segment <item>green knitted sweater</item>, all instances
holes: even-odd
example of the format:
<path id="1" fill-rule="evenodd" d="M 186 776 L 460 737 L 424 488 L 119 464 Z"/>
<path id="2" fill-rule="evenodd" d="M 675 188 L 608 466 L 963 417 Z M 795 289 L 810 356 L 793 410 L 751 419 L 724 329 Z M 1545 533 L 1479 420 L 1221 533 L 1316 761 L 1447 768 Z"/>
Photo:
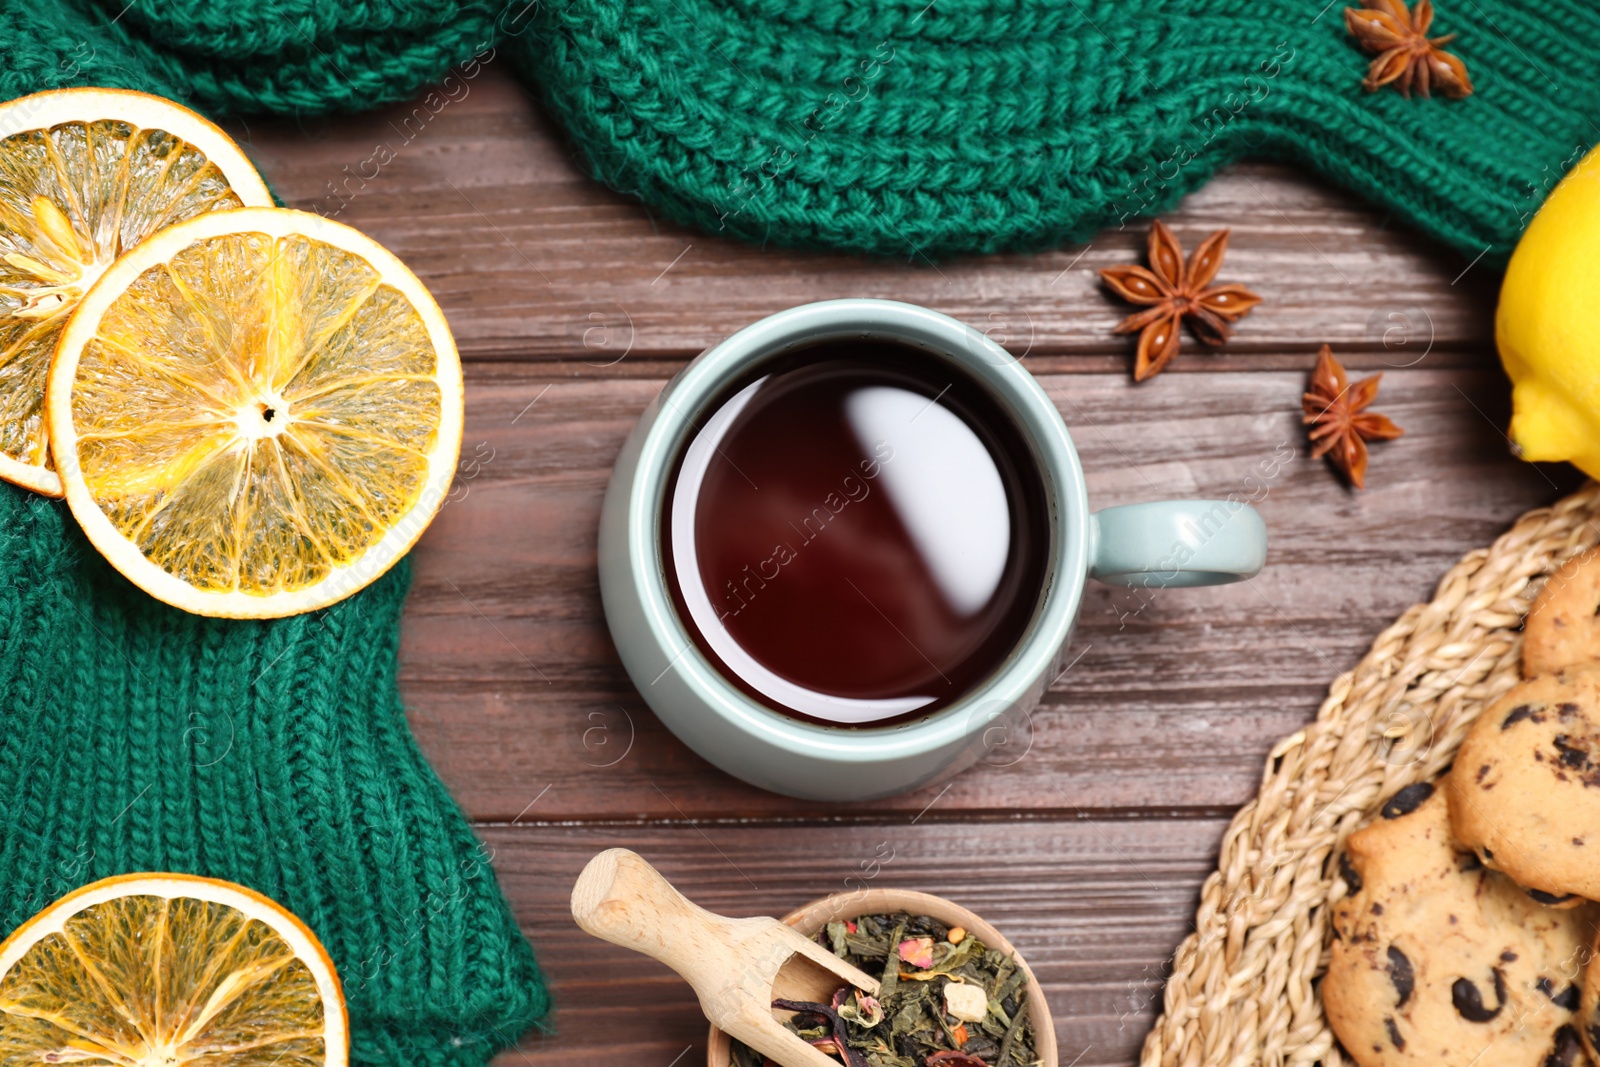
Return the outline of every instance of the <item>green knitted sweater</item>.
<path id="1" fill-rule="evenodd" d="M 1589 0 L 1439 0 L 1435 34 L 1452 34 L 1479 91 L 1462 102 L 1365 92 L 1359 84 L 1368 59 L 1347 36 L 1340 10 L 1355 0 L 567 0 L 367 0 L 354 6 L 317 0 L 269 0 L 251 5 L 193 0 L 0 0 L 0 95 L 57 85 L 121 84 L 188 101 L 213 115 L 309 114 L 402 100 L 455 67 L 462 78 L 509 53 L 579 145 L 595 175 L 679 221 L 751 240 L 910 257 L 1053 246 L 1170 207 L 1223 164 L 1244 156 L 1294 159 L 1474 257 L 1502 260 L 1552 184 L 1600 134 L 1600 6 Z"/>
<path id="2" fill-rule="evenodd" d="M 596 176 L 677 220 L 751 240 L 911 257 L 1051 246 L 1167 209 L 1225 163 L 1244 156 L 1288 158 L 1362 194 L 1469 255 L 1501 260 L 1553 183 L 1600 134 L 1600 9 L 1589 0 L 1441 0 L 1435 32 L 1451 32 L 1479 90 L 1467 101 L 1423 100 L 1359 88 L 1367 60 L 1345 35 L 1338 0 L 712 0 L 366 0 L 351 5 L 320 0 L 0 0 L 0 99 L 61 85 L 124 85 L 183 100 L 215 116 L 346 111 L 404 99 L 457 67 L 457 78 L 509 57 L 561 120 Z M 57 504 L 0 486 L 0 886 L 0 928 L 12 927 L 59 893 L 106 874 L 146 868 L 192 871 L 238 880 L 281 900 L 308 921 L 332 951 L 348 992 L 357 1064 L 475 1066 L 508 1044 L 546 1011 L 546 992 L 479 845 L 406 732 L 394 678 L 404 567 L 325 614 L 265 623 L 197 619 L 150 601 L 98 560 Z"/>
<path id="3" fill-rule="evenodd" d="M 267 623 L 204 619 L 160 604 L 123 579 L 95 553 L 61 504 L 0 483 L 0 932 L 7 932 L 59 896 L 100 876 L 142 870 L 193 872 L 237 881 L 275 898 L 303 918 L 328 948 L 343 981 L 351 1017 L 353 1063 L 391 1067 L 475 1067 L 518 1038 L 548 1007 L 539 971 L 496 885 L 491 859 L 416 748 L 404 720 L 395 680 L 400 613 L 409 574 L 405 563 L 358 595 L 324 612 Z"/>
<path id="4" fill-rule="evenodd" d="M 480 1067 L 545 1016 L 549 997 L 533 955 L 495 881 L 492 850 L 481 844 L 415 745 L 405 722 L 396 679 L 401 609 L 410 573 L 405 562 L 365 591 L 321 613 L 267 622 L 204 619 L 164 606 L 128 583 L 98 556 L 61 504 L 0 483 L 0 888 L 0 937 L 67 890 L 111 874 L 152 869 L 191 872 L 237 881 L 277 899 L 306 921 L 328 948 L 343 984 L 350 1014 L 352 1062 L 363 1067 Z M 105 7 L 43 0 L 0 0 L 0 99 L 67 84 L 126 85 L 197 103 L 214 113 L 322 109 L 387 98 L 439 76 L 458 54 L 470 55 L 492 31 L 486 8 L 435 6 L 425 14 L 371 3 L 354 23 L 346 5 L 328 3 L 237 5 L 119 0 Z"/>
<path id="5" fill-rule="evenodd" d="M 1600 133 L 1600 7 L 1591 0 L 1441 0 L 1433 33 L 1460 33 L 1452 48 L 1467 64 L 1479 90 L 1465 101 L 1406 99 L 1391 89 L 1369 94 L 1359 85 L 1369 60 L 1346 34 L 1341 11 L 1358 0 L 1080 0 L 582 0 L 544 5 L 537 33 L 518 40 L 518 58 L 602 177 L 676 219 L 752 239 L 907 257 L 1048 247 L 1169 208 L 1222 165 L 1245 156 L 1292 159 L 1368 197 L 1469 254 L 1503 258 L 1553 182 Z"/>
<path id="6" fill-rule="evenodd" d="M 214 115 L 340 111 L 403 99 L 456 66 L 463 77 L 508 54 L 575 140 L 596 176 L 677 220 L 756 241 L 913 257 L 1051 246 L 1167 209 L 1225 163 L 1246 156 L 1292 159 L 1369 198 L 1472 257 L 1502 260 L 1552 184 L 1600 134 L 1600 6 L 1589 0 L 1440 0 L 1433 33 L 1450 33 L 1479 90 L 1463 102 L 1361 90 L 1367 59 L 1347 36 L 1340 11 L 1353 0 L 582 0 L 370 0 L 354 5 L 315 0 L 0 0 L 0 97 L 65 84 L 121 84 L 183 99 Z"/>

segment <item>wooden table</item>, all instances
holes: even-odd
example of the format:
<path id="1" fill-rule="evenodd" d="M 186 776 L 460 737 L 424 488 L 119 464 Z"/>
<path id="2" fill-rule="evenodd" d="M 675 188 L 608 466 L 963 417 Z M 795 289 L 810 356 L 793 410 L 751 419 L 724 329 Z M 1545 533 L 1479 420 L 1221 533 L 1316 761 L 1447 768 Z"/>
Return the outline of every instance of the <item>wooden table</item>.
<path id="1" fill-rule="evenodd" d="M 1165 964 L 1185 933 L 1228 816 L 1253 793 L 1267 749 L 1312 717 L 1329 683 L 1462 554 L 1487 543 L 1518 514 L 1577 486 L 1572 472 L 1513 461 L 1503 436 L 1509 393 L 1491 348 L 1496 273 L 1431 243 L 1362 204 L 1285 168 L 1252 164 L 1227 170 L 1169 219 L 1188 248 L 1218 226 L 1234 229 L 1222 279 L 1246 284 L 1266 298 L 1222 353 L 1186 350 L 1162 377 L 1135 387 L 1129 376 L 1131 342 L 1108 332 L 1127 309 L 1102 293 L 1094 271 L 1141 255 L 1143 223 L 1058 252 L 932 263 L 914 253 L 891 263 L 746 246 L 671 225 L 589 180 L 556 129 L 505 74 L 490 68 L 436 113 L 410 106 L 332 122 L 236 128 L 276 191 L 291 205 L 336 216 L 374 235 L 418 271 L 447 312 L 467 365 L 467 423 L 459 494 L 418 545 L 402 648 L 402 686 L 418 742 L 495 853 L 497 874 L 554 987 L 553 1033 L 529 1035 L 497 1062 L 687 1067 L 703 1061 L 706 1026 L 687 987 L 663 967 L 581 935 L 568 917 L 567 896 L 578 869 L 597 850 L 621 844 L 642 852 L 697 901 L 731 915 L 780 913 L 856 879 L 944 894 L 980 911 L 1016 940 L 1047 988 L 1066 1065 L 1129 1065 L 1159 1005 Z M 950 782 L 870 807 L 805 803 L 757 791 L 709 767 L 659 725 L 623 672 L 604 625 L 596 578 L 596 526 L 611 463 L 633 421 L 670 375 L 704 347 L 773 310 L 842 295 L 890 297 L 924 304 L 987 330 L 1037 375 L 1076 437 L 1095 506 L 1181 496 L 1251 494 L 1259 464 L 1292 449 L 1257 503 L 1271 531 L 1268 566 L 1256 580 L 1223 589 L 1165 591 L 1148 601 L 1091 583 L 1065 672 L 1010 751 Z M 1307 449 L 1298 400 L 1318 345 L 1328 341 L 1354 371 L 1385 372 L 1380 404 L 1408 433 L 1375 449 L 1366 493 L 1351 493 Z"/>

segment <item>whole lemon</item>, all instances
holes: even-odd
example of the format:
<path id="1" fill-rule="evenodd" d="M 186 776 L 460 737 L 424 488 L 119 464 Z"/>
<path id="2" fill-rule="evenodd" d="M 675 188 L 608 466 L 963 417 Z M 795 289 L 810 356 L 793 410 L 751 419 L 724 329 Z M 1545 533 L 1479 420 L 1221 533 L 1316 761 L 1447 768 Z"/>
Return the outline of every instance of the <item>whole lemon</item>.
<path id="1" fill-rule="evenodd" d="M 1529 461 L 1569 461 L 1592 477 L 1600 478 L 1600 148 L 1590 152 L 1554 189 L 1516 246 L 1503 283 L 1496 318 L 1496 340 L 1503 365 L 1513 383 L 1513 414 L 1509 433 L 1517 454 Z"/>

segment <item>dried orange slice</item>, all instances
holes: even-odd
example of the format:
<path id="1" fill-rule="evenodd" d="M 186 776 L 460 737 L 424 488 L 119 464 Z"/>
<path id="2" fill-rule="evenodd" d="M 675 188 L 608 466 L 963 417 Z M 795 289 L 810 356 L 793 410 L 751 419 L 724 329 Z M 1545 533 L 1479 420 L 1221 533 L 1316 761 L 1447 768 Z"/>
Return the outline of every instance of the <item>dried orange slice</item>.
<path id="1" fill-rule="evenodd" d="M 163 601 L 195 613 L 231 617 L 275 617 L 324 607 L 371 583 L 409 549 L 444 501 L 459 453 L 463 417 L 462 368 L 444 316 L 423 285 L 397 258 L 360 232 L 320 216 L 282 209 L 244 209 L 207 215 L 171 227 L 134 248 L 102 275 L 63 331 L 50 374 L 47 407 L 55 457 L 70 508 L 98 550 L 130 580 Z"/>
<path id="2" fill-rule="evenodd" d="M 103 1067 L 341 1067 L 348 1063 L 348 1023 L 343 995 L 334 967 L 319 941 L 299 919 L 269 898 L 232 883 L 180 874 L 146 874 L 106 878 L 63 897 L 17 929 L 0 947 L 0 1064 L 74 1064 Z"/>
<path id="3" fill-rule="evenodd" d="M 85 291 L 122 252 L 167 225 L 215 210 L 273 204 L 269 192 L 249 160 L 227 135 L 197 114 L 161 98 L 124 90 L 71 89 L 32 94 L 0 105 L 0 477 L 48 495 L 61 496 L 61 486 L 51 461 L 43 402 L 48 365 L 62 327 Z"/>

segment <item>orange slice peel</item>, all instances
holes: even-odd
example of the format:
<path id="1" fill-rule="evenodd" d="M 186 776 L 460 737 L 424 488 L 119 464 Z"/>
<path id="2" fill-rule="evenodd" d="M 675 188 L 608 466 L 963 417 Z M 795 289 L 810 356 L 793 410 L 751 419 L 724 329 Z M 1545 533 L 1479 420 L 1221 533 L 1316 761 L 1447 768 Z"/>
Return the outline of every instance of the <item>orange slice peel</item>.
<path id="1" fill-rule="evenodd" d="M 66 895 L 23 924 L 0 947 L 0 1062 L 123 1067 L 342 1067 L 348 1063 L 348 1017 L 337 974 L 324 948 L 302 921 L 267 897 L 232 883 L 182 874 L 140 874 L 107 878 Z"/>
<path id="2" fill-rule="evenodd" d="M 63 327 L 88 288 L 127 250 L 167 225 L 212 211 L 273 204 L 270 194 L 249 159 L 223 131 L 192 111 L 158 97 L 117 89 L 64 89 L 35 94 L 0 104 L 0 477 L 52 497 L 63 491 L 52 463 L 43 400 L 49 362 Z"/>
<path id="3" fill-rule="evenodd" d="M 46 409 L 55 458 L 71 510 L 96 548 L 124 575 L 156 598 L 200 615 L 273 618 L 329 606 L 375 580 L 408 550 L 443 504 L 457 463 L 464 417 L 460 361 L 443 314 L 421 282 L 393 255 L 360 232 L 321 216 L 281 209 L 242 209 L 206 215 L 167 228 L 118 259 L 86 294 L 61 335 L 49 377 Z"/>

